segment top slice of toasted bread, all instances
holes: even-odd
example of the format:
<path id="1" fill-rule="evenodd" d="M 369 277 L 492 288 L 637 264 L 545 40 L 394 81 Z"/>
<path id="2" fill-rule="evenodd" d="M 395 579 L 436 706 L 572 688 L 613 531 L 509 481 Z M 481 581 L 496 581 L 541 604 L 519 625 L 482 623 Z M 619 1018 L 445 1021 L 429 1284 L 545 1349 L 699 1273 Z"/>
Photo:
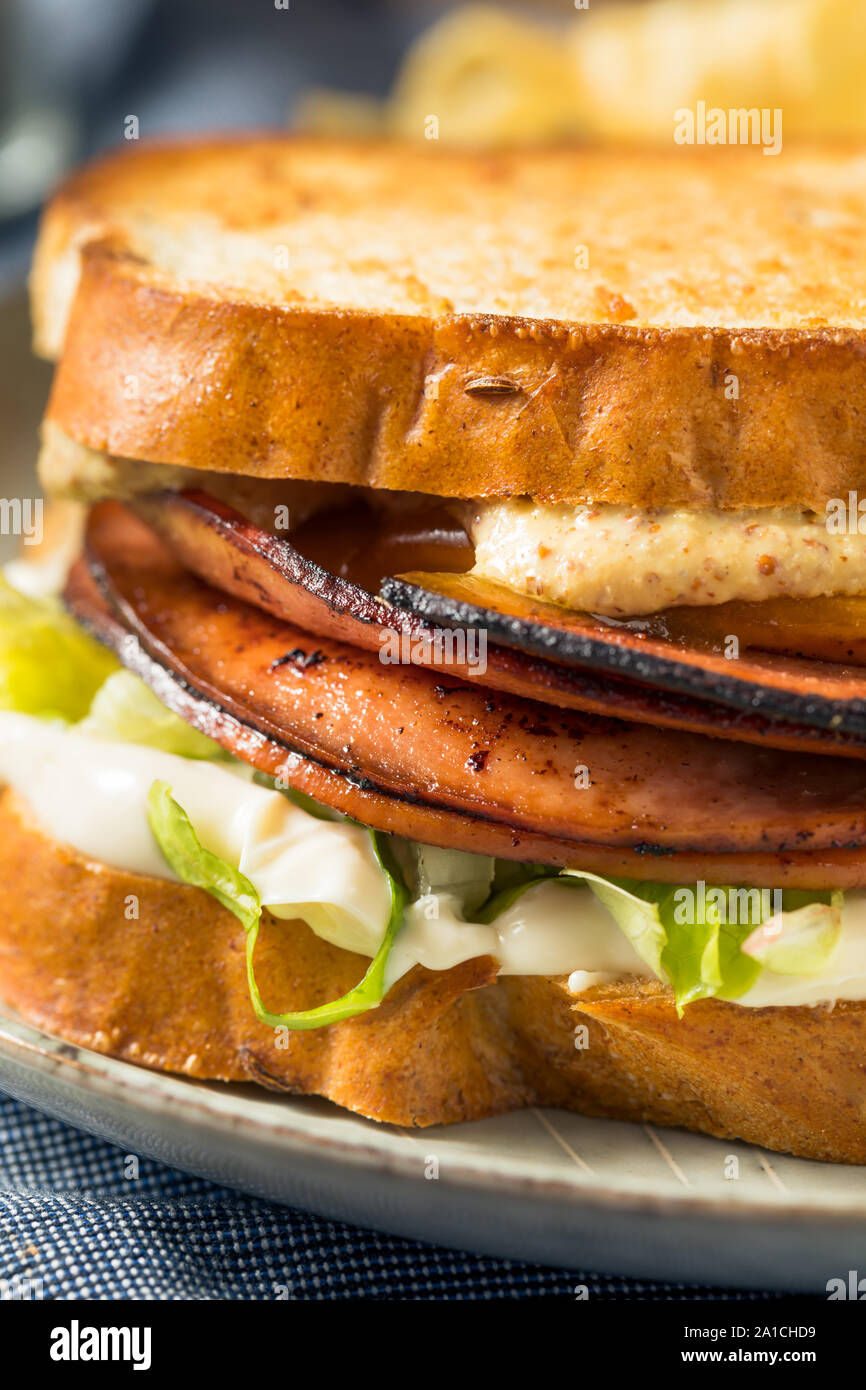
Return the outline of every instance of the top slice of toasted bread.
<path id="1" fill-rule="evenodd" d="M 83 170 L 60 191 L 44 214 L 32 277 L 36 350 L 60 360 L 49 417 L 80 444 L 128 457 L 265 476 L 297 476 L 458 495 L 529 494 L 549 500 L 704 506 L 795 505 L 816 506 L 861 481 L 866 469 L 866 283 L 861 261 L 866 215 L 866 152 L 789 150 L 770 158 L 754 147 L 632 152 L 562 149 L 476 154 L 436 147 L 285 137 L 129 148 Z"/>

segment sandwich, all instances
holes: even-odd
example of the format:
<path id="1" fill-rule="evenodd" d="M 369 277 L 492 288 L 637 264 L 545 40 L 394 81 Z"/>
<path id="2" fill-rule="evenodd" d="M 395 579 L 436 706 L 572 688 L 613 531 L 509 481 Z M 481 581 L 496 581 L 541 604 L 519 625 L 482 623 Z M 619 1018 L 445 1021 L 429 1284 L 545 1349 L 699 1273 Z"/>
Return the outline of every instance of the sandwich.
<path id="1" fill-rule="evenodd" d="M 42 489 L 76 523 L 10 568 L 0 596 L 0 996 L 29 1020 L 75 1043 L 167 1072 L 323 1096 L 372 1120 L 426 1127 L 538 1104 L 696 1130 L 824 1160 L 866 1162 L 866 505 L 857 498 L 866 465 L 866 306 L 858 261 L 866 213 L 866 163 L 858 151 L 789 150 L 772 162 L 747 149 L 460 151 L 392 143 L 255 137 L 130 147 L 75 174 L 44 211 L 31 280 L 36 351 L 57 363 L 38 459 Z"/>

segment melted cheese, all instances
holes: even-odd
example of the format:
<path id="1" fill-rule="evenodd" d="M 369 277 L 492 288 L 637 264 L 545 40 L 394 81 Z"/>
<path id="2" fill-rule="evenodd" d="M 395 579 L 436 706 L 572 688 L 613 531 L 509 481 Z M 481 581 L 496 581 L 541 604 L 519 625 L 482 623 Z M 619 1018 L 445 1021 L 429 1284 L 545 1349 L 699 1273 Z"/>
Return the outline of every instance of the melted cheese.
<path id="1" fill-rule="evenodd" d="M 640 616 L 678 605 L 715 605 L 734 600 L 757 601 L 784 596 L 856 595 L 866 592 L 866 535 L 832 533 L 823 516 L 790 508 L 735 511 L 644 510 L 623 506 L 562 506 L 521 500 L 478 503 L 467 522 L 476 548 L 475 574 L 568 607 L 612 617 Z"/>

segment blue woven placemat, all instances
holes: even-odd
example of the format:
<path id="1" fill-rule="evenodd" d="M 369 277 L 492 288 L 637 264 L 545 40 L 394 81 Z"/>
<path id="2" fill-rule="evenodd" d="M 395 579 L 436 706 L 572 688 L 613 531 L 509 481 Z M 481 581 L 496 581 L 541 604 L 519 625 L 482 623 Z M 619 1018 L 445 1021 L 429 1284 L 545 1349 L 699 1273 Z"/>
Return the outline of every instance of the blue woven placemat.
<path id="1" fill-rule="evenodd" d="M 137 1177 L 128 1177 L 129 1157 L 122 1150 L 0 1095 L 0 1280 L 40 1279 L 43 1299 L 154 1300 L 239 1300 L 376 1298 L 481 1300 L 559 1295 L 572 1296 L 576 1284 L 586 1284 L 591 1297 L 607 1299 L 766 1299 L 775 1295 L 632 1281 L 602 1274 L 560 1270 L 455 1252 L 372 1232 L 238 1194 L 146 1159 L 139 1159 Z"/>

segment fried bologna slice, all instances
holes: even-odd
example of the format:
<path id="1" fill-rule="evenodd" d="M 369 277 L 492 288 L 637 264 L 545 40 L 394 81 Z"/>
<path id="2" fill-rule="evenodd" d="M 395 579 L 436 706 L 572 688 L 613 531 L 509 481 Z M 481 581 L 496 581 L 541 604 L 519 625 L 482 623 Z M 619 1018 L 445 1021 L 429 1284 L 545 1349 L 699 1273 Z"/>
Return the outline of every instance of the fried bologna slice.
<path id="1" fill-rule="evenodd" d="M 721 759 L 716 744 L 699 736 L 600 719 L 476 689 L 418 668 L 383 664 L 375 655 L 325 638 L 315 639 L 239 601 L 220 595 L 179 567 L 155 535 L 121 504 L 105 502 L 92 509 L 86 531 L 86 549 L 94 574 L 121 618 L 153 656 L 204 695 L 218 700 L 244 723 L 285 740 L 321 763 L 404 799 L 420 795 L 431 804 L 476 815 L 526 832 L 617 847 L 734 852 L 852 848 L 866 840 L 866 792 L 859 762 L 803 756 L 795 766 L 783 752 L 731 744 Z"/>
<path id="2" fill-rule="evenodd" d="M 467 497 L 530 495 L 542 500 L 687 507 L 803 506 L 822 511 L 828 499 L 862 487 L 866 439 L 866 363 L 860 255 L 866 200 L 860 152 L 787 150 L 781 160 L 761 160 L 746 148 L 621 152 L 580 148 L 470 153 L 434 144 L 314 140 L 287 136 L 125 147 L 73 176 L 43 216 L 32 280 L 37 349 L 58 360 L 49 417 L 79 443 L 125 457 L 265 477 L 298 477 Z M 575 270 L 575 248 L 590 247 L 592 266 Z"/>
<path id="3" fill-rule="evenodd" d="M 206 698 L 152 657 L 112 613 L 83 560 L 74 565 L 65 596 L 72 613 L 99 639 L 111 647 L 129 668 L 141 677 L 169 708 L 238 757 L 271 776 L 279 775 L 289 784 L 366 825 L 446 848 L 458 848 L 484 855 L 594 870 L 602 874 L 681 883 L 703 879 L 708 883 L 820 889 L 866 887 L 866 849 L 809 854 L 799 852 L 739 854 L 708 852 L 653 854 L 592 844 L 581 844 L 525 833 L 478 816 L 443 810 L 416 796 L 402 801 L 301 754 L 289 744 L 240 722 L 217 697 Z"/>
<path id="4" fill-rule="evenodd" d="M 298 551 L 289 538 L 258 528 L 225 502 L 197 489 L 141 495 L 132 505 L 169 546 L 182 564 L 207 582 L 305 630 L 344 641 L 367 650 L 380 652 L 389 633 L 397 634 L 414 664 L 432 666 L 438 661 L 435 639 L 448 643 L 448 635 L 406 609 L 378 599 L 356 583 L 335 575 Z M 666 692 L 609 675 L 571 667 L 509 647 L 485 642 L 484 662 L 465 660 L 466 648 L 452 643 L 438 648 L 449 653 L 447 670 L 464 680 L 557 706 L 727 739 L 802 752 L 818 752 L 866 759 L 866 736 L 770 720 L 749 711 L 733 710 L 682 694 Z M 315 520 L 320 528 L 330 525 L 327 514 Z"/>
<path id="5" fill-rule="evenodd" d="M 835 1009 L 777 1008 L 756 1012 L 717 1001 L 697 1003 L 678 1021 L 668 992 L 652 984 L 610 987 L 573 999 L 563 978 L 495 977 L 495 962 L 484 957 L 435 974 L 418 966 L 395 987 L 378 1009 L 319 1031 L 290 1033 L 287 1047 L 274 1047 L 274 1031 L 256 1021 L 248 999 L 241 928 L 234 917 L 201 890 L 123 872 L 89 860 L 43 835 L 22 802 L 7 790 L 0 799 L 0 989 L 5 1000 L 37 1025 L 80 1045 L 159 1069 L 207 1079 L 255 1082 L 287 1091 L 322 1095 L 369 1118 L 404 1125 L 451 1123 L 531 1105 L 556 1105 L 577 1111 L 697 1129 L 815 1158 L 866 1162 L 866 1084 L 859 1060 L 866 1045 L 866 1005 L 841 1003 Z M 320 940 L 301 923 L 278 921 L 265 912 L 256 967 L 264 998 L 275 1008 L 303 1008 L 335 997 L 357 981 L 365 960 Z M 574 1049 L 575 1024 L 589 1027 L 589 1047 Z M 139 901 L 139 916 L 130 921 L 124 909 L 131 894 Z M 51 930 L 33 930 L 33 923 L 51 923 Z"/>
<path id="6" fill-rule="evenodd" d="M 866 672 L 859 668 L 747 649 L 734 661 L 705 645 L 652 636 L 637 627 L 566 609 L 473 574 L 409 574 L 384 580 L 381 593 L 390 602 L 430 622 L 485 630 L 495 642 L 572 665 L 631 678 L 655 687 L 813 727 L 843 731 L 859 739 L 866 735 Z"/>

